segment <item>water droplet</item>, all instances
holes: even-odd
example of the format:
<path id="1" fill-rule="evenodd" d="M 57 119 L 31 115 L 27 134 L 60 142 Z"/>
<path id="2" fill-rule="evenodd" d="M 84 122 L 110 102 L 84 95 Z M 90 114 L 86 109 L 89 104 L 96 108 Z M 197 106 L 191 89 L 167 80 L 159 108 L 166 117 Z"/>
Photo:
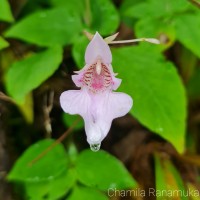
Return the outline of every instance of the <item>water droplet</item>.
<path id="1" fill-rule="evenodd" d="M 99 143 L 97 144 L 92 144 L 90 145 L 90 149 L 95 152 L 97 152 L 100 148 L 101 144 Z"/>

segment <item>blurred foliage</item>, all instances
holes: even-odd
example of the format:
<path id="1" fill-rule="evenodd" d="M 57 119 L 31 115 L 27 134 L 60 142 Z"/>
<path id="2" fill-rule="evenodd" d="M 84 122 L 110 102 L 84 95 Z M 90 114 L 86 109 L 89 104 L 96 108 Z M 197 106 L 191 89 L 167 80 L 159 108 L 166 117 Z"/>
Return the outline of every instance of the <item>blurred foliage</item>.
<path id="1" fill-rule="evenodd" d="M 164 190 L 197 191 L 200 187 L 199 183 L 200 151 L 199 145 L 200 121 L 200 68 L 199 64 L 200 52 L 200 2 L 196 0 L 95 0 L 19 0 L 15 1 L 0 0 L 0 73 L 1 77 L 0 108 L 1 115 L 0 122 L 0 199 L 19 200 L 56 200 L 60 199 L 79 200 L 104 200 L 110 199 L 107 189 L 132 190 L 154 188 L 160 191 Z M 72 72 L 84 66 L 84 52 L 89 41 L 83 34 L 84 29 L 94 34 L 97 30 L 104 37 L 120 32 L 117 39 L 129 39 L 143 37 L 156 38 L 161 41 L 161 45 L 155 45 L 143 43 L 126 47 L 120 45 L 112 46 L 114 72 L 118 72 L 123 82 L 119 90 L 127 93 L 133 97 L 134 105 L 129 115 L 114 121 L 110 133 L 103 143 L 103 150 L 95 153 L 90 151 L 85 141 L 83 121 L 79 121 L 76 126 L 72 127 L 77 117 L 64 114 L 61 110 L 59 103 L 59 95 L 65 90 L 76 88 L 70 78 Z M 68 127 L 72 132 L 63 144 L 49 138 L 58 138 Z M 171 197 L 157 197 L 157 199 L 200 199 L 200 197 L 178 195 Z M 143 199 L 156 199 L 156 196 L 147 196 Z M 113 199 L 123 199 L 119 193 Z M 134 199 L 141 199 L 140 195 L 135 195 Z M 8 182 L 13 184 L 10 189 Z"/>

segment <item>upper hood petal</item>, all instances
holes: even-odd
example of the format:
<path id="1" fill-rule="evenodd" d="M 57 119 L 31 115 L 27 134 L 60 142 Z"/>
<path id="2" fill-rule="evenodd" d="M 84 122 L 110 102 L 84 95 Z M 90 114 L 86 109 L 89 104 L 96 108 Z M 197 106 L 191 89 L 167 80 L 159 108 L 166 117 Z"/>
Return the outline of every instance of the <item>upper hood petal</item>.
<path id="1" fill-rule="evenodd" d="M 112 61 L 112 55 L 110 49 L 110 48 L 107 43 L 106 43 L 98 32 L 97 31 L 93 38 L 88 45 L 86 49 L 85 56 L 85 62 L 88 64 L 92 64 L 96 60 L 99 55 L 100 57 L 105 64 L 110 64 Z"/>

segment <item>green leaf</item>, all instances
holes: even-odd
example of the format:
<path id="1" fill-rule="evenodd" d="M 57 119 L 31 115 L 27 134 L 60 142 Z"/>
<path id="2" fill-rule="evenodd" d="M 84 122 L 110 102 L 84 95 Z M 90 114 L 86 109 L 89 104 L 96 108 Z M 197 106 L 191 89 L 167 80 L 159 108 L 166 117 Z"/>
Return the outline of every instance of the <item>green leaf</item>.
<path id="1" fill-rule="evenodd" d="M 173 15 L 174 14 L 183 12 L 190 9 L 192 7 L 188 1 L 184 0 L 175 0 L 177 1 L 171 0 L 164 0 L 160 1 L 154 0 L 150 0 L 143 2 L 143 1 L 139 4 L 138 4 L 128 7 L 126 11 L 124 11 L 124 15 L 131 17 L 140 18 L 159 18 L 165 16 L 169 17 Z"/>
<path id="2" fill-rule="evenodd" d="M 12 15 L 12 14 L 8 0 L 0 0 L 0 21 L 13 22 L 14 20 L 13 16 Z"/>
<path id="3" fill-rule="evenodd" d="M 0 50 L 5 48 L 9 46 L 9 44 L 4 38 L 0 36 Z"/>
<path id="4" fill-rule="evenodd" d="M 113 49 L 113 67 L 118 66 L 113 70 L 119 74 L 119 78 L 122 78 L 123 82 L 119 89 L 124 92 L 125 92 L 133 97 L 134 103 L 131 113 L 144 125 L 153 131 L 169 141 L 174 145 L 179 152 L 183 152 L 184 148 L 185 138 L 186 114 L 186 100 L 184 88 L 176 70 L 172 63 L 166 61 L 163 57 L 157 50 L 155 46 L 148 44 L 144 44 L 134 47 L 126 47 L 115 49 Z"/>
<path id="5" fill-rule="evenodd" d="M 29 147 L 22 155 L 17 161 L 11 171 L 7 177 L 9 181 L 17 181 L 30 182 L 49 181 L 54 179 L 65 171 L 68 165 L 68 157 L 64 148 L 62 144 L 58 144 L 42 157 L 36 161 L 32 164 L 29 163 L 32 162 L 32 161 L 54 142 L 55 141 L 51 139 L 47 139 L 38 142 Z"/>
<path id="6" fill-rule="evenodd" d="M 90 29 L 91 28 L 94 32 L 98 31 L 101 35 L 107 35 L 111 34 L 115 32 L 119 25 L 119 16 L 118 12 L 113 3 L 111 0 L 100 0 L 96 1 L 90 1 L 91 11 L 91 17 L 92 21 Z"/>
<path id="7" fill-rule="evenodd" d="M 179 173 L 172 163 L 168 160 L 161 159 L 157 154 L 155 157 L 155 168 L 156 184 L 157 198 L 155 199 L 160 200 L 164 200 L 162 199 L 169 200 L 187 200 L 190 199 L 186 196 L 188 195 L 181 195 L 183 194 L 187 194 L 187 192 L 182 179 Z M 167 193 L 162 191 L 168 191 Z M 181 192 L 176 192 L 179 191 Z"/>
<path id="8" fill-rule="evenodd" d="M 59 66 L 62 60 L 62 48 L 60 47 L 55 47 L 57 46 L 50 48 L 43 52 L 34 55 L 14 63 L 15 64 L 11 65 L 6 75 L 6 87 L 9 94 L 19 103 L 23 103 L 25 95 L 31 91 L 32 90 L 36 88 L 43 82 L 52 75 Z"/>
<path id="9" fill-rule="evenodd" d="M 43 46 L 66 45 L 72 43 L 74 39 L 82 29 L 81 21 L 79 15 L 75 11 L 68 9 L 58 8 L 47 10 L 41 11 L 31 14 L 20 21 L 10 28 L 5 34 L 6 37 L 18 38 L 19 39 L 32 43 Z"/>
<path id="10" fill-rule="evenodd" d="M 70 169 L 68 172 L 67 170 L 64 172 L 59 176 L 54 179 L 47 181 L 43 181 L 34 183 L 26 182 L 25 185 L 25 190 L 27 198 L 27 199 L 34 200 L 44 200 L 44 198 L 45 196 L 48 198 L 45 198 L 47 200 L 56 200 L 65 195 L 71 188 L 75 182 L 76 179 L 74 171 Z"/>
<path id="11" fill-rule="evenodd" d="M 196 15 L 181 15 L 176 17 L 175 20 L 177 36 L 177 39 L 186 47 L 190 50 L 196 55 L 200 58 L 200 42 L 199 38 L 200 20 L 200 14 Z M 187 24 L 187 26 L 184 25 Z"/>
<path id="12" fill-rule="evenodd" d="M 102 190 L 106 190 L 110 188 L 114 188 L 123 189 L 134 187 L 136 183 L 128 172 L 120 161 L 106 152 L 101 150 L 97 152 L 94 152 L 90 150 L 86 150 L 81 152 L 77 160 L 76 171 L 77 169 L 77 176 L 80 182 L 88 186 L 94 187 Z"/>
<path id="13" fill-rule="evenodd" d="M 109 200 L 109 198 L 107 197 L 102 193 L 97 190 L 91 188 L 85 187 L 80 187 L 76 186 L 71 195 L 65 200 L 80 200 L 78 199 L 85 200 Z"/>

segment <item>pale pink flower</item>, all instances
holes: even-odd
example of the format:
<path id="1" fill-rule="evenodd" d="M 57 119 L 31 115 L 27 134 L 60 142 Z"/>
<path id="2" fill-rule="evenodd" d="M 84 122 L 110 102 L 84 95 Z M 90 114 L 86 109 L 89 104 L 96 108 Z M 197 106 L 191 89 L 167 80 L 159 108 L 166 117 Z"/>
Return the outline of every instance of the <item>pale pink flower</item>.
<path id="1" fill-rule="evenodd" d="M 79 114 L 84 119 L 86 135 L 87 135 L 87 140 L 90 145 L 92 150 L 95 151 L 99 150 L 101 142 L 107 135 L 110 129 L 113 119 L 126 115 L 130 110 L 132 106 L 133 102 L 131 97 L 125 93 L 117 92 L 112 92 L 119 87 L 121 83 L 121 79 L 116 78 L 111 65 L 112 59 L 112 55 L 109 46 L 99 34 L 100 33 L 96 33 L 88 45 L 86 49 L 85 56 L 85 60 L 86 64 L 83 69 L 77 72 L 71 77 L 76 86 L 82 88 L 79 90 L 71 90 L 63 92 L 60 97 L 60 101 L 62 109 L 67 113 L 72 114 Z"/>

